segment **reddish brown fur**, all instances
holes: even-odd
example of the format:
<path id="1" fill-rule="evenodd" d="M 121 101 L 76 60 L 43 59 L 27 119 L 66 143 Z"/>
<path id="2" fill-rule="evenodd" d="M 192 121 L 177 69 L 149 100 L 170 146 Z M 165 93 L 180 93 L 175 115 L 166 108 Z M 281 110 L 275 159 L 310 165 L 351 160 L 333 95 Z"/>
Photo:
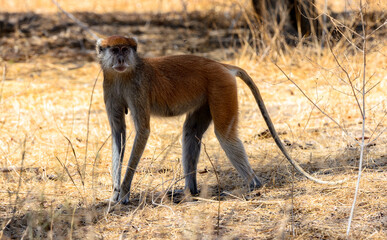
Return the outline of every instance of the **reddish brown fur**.
<path id="1" fill-rule="evenodd" d="M 119 36 L 114 35 L 104 39 L 101 41 L 100 46 L 105 48 L 106 47 L 110 47 L 120 45 L 126 45 L 132 47 L 136 47 L 137 45 L 136 41 L 134 39 L 125 37 Z"/>
<path id="2" fill-rule="evenodd" d="M 180 106 L 185 103 L 190 106 L 190 102 L 202 98 L 208 101 L 216 130 L 223 136 L 232 139 L 236 137 L 237 131 L 238 105 L 236 79 L 223 64 L 207 59 L 191 55 L 172 56 L 156 58 L 149 58 L 144 60 L 154 69 L 154 77 L 152 78 L 151 103 L 164 104 L 170 106 Z"/>

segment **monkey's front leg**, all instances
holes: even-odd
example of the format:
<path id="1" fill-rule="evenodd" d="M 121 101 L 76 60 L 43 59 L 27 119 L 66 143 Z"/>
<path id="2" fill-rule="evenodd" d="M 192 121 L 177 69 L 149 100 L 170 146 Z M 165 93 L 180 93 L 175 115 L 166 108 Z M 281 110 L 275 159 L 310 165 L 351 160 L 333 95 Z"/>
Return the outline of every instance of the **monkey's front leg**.
<path id="1" fill-rule="evenodd" d="M 149 123 L 149 119 L 145 118 L 140 120 L 141 122 L 135 120 L 136 130 L 136 134 L 132 149 L 131 155 L 129 160 L 128 165 L 120 190 L 120 201 L 124 204 L 128 204 L 129 200 L 131 184 L 134 174 L 140 159 L 143 153 L 150 133 Z"/>
<path id="2" fill-rule="evenodd" d="M 106 106 L 110 124 L 112 132 L 112 169 L 113 191 L 113 195 L 111 199 L 113 201 L 118 201 L 119 199 L 121 175 L 122 162 L 125 150 L 126 132 L 126 127 L 123 108 L 113 108 L 109 101 Z"/>

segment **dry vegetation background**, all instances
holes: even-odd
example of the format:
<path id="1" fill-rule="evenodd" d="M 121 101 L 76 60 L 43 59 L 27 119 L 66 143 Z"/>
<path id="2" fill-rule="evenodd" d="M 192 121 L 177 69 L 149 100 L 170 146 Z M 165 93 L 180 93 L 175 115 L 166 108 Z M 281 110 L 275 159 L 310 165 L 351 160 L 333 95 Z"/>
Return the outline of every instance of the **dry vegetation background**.
<path id="1" fill-rule="evenodd" d="M 266 127 L 250 92 L 239 80 L 240 114 L 240 135 L 245 144 L 252 166 L 265 185 L 262 189 L 248 193 L 236 171 L 227 160 L 210 128 L 204 138 L 209 158 L 203 151 L 199 163 L 198 183 L 202 192 L 200 197 L 176 203 L 165 193 L 169 190 L 183 188 L 181 161 L 181 131 L 184 117 L 165 119 L 153 118 L 151 122 L 151 136 L 132 185 L 131 204 L 127 206 L 110 205 L 104 201 L 111 196 L 111 156 L 110 131 L 103 103 L 102 82 L 94 52 L 94 41 L 75 24 L 64 15 L 48 0 L 13 1 L 0 0 L 0 77 L 0 238 L 5 239 L 82 239 L 159 239 L 163 238 L 178 239 L 343 239 L 353 198 L 359 157 L 359 147 L 352 138 L 360 138 L 362 119 L 345 74 L 335 60 L 333 52 L 357 88 L 361 89 L 361 77 L 363 70 L 362 46 L 357 35 L 344 29 L 345 37 L 336 41 L 331 52 L 328 47 L 321 49 L 318 42 L 306 41 L 293 47 L 286 45 L 282 39 L 259 39 L 251 35 L 249 24 L 251 12 L 250 1 L 177 1 L 96 1 L 60 1 L 63 7 L 100 34 L 136 34 L 140 41 L 139 52 L 145 56 L 192 53 L 240 66 L 247 70 L 259 87 L 277 129 L 292 155 L 309 172 L 326 180 L 348 179 L 346 183 L 336 186 L 317 185 L 294 173 L 271 139 L 262 135 Z M 366 141 L 373 141 L 366 148 L 363 174 L 350 239 L 387 239 L 387 152 L 386 119 L 387 67 L 386 26 L 379 28 L 386 20 L 386 2 L 374 0 L 367 5 L 367 32 L 377 30 L 368 40 L 366 75 L 367 84 L 366 107 Z M 339 20 L 359 33 L 358 1 L 336 1 L 328 6 Z M 317 110 L 275 66 L 273 62 L 277 63 L 322 109 L 343 126 L 350 136 L 345 135 L 341 129 Z M 221 198 L 218 202 L 218 184 L 209 159 L 214 162 L 220 179 Z M 128 117 L 129 149 L 133 140 L 133 126 Z M 345 10 L 354 12 L 350 15 L 338 14 Z M 98 79 L 93 96 L 92 91 L 96 77 Z"/>

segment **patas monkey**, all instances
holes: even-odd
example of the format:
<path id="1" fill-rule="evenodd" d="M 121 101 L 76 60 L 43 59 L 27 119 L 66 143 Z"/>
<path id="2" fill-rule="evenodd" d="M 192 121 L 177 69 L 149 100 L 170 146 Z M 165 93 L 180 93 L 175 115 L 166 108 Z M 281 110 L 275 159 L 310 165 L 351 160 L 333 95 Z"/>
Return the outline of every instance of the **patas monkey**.
<path id="1" fill-rule="evenodd" d="M 171 56 L 154 58 L 140 58 L 137 53 L 137 42 L 134 38 L 118 36 L 113 36 L 97 41 L 97 54 L 103 71 L 104 79 L 103 86 L 105 103 L 112 134 L 112 169 L 114 194 L 111 200 L 128 203 L 131 183 L 137 166 L 145 148 L 150 132 L 150 114 L 166 117 L 186 114 L 183 130 L 183 155 L 182 160 L 185 177 L 185 188 L 190 190 L 192 194 L 198 194 L 196 177 L 197 165 L 201 147 L 201 138 L 213 120 L 215 134 L 227 156 L 239 173 L 249 184 L 251 188 L 258 188 L 262 186 L 250 165 L 243 145 L 237 134 L 238 112 L 237 86 L 235 76 L 239 77 L 248 85 L 254 96 L 270 132 L 276 143 L 285 156 L 296 169 L 308 178 L 319 183 L 334 184 L 338 182 L 328 182 L 317 179 L 305 172 L 296 162 L 292 160 L 281 142 L 269 116 L 257 87 L 248 74 L 242 69 L 238 67 L 221 63 L 201 57 L 190 55 Z M 136 130 L 136 134 L 124 179 L 120 185 L 121 168 L 125 147 L 126 134 L 125 115 L 129 108 Z"/>

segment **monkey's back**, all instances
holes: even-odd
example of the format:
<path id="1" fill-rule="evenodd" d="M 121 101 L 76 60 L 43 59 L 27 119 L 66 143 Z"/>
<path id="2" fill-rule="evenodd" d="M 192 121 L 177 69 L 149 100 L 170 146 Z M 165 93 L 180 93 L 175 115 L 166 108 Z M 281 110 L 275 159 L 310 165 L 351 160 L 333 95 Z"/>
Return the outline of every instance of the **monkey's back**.
<path id="1" fill-rule="evenodd" d="M 173 116 L 180 115 L 184 113 L 192 111 L 205 104 L 208 100 L 214 85 L 220 86 L 235 85 L 235 81 L 229 71 L 221 63 L 202 57 L 191 55 L 176 55 L 157 58 L 152 58 L 144 59 L 145 64 L 152 68 L 153 76 L 149 76 L 151 80 L 150 101 L 152 114 L 162 116 Z"/>

